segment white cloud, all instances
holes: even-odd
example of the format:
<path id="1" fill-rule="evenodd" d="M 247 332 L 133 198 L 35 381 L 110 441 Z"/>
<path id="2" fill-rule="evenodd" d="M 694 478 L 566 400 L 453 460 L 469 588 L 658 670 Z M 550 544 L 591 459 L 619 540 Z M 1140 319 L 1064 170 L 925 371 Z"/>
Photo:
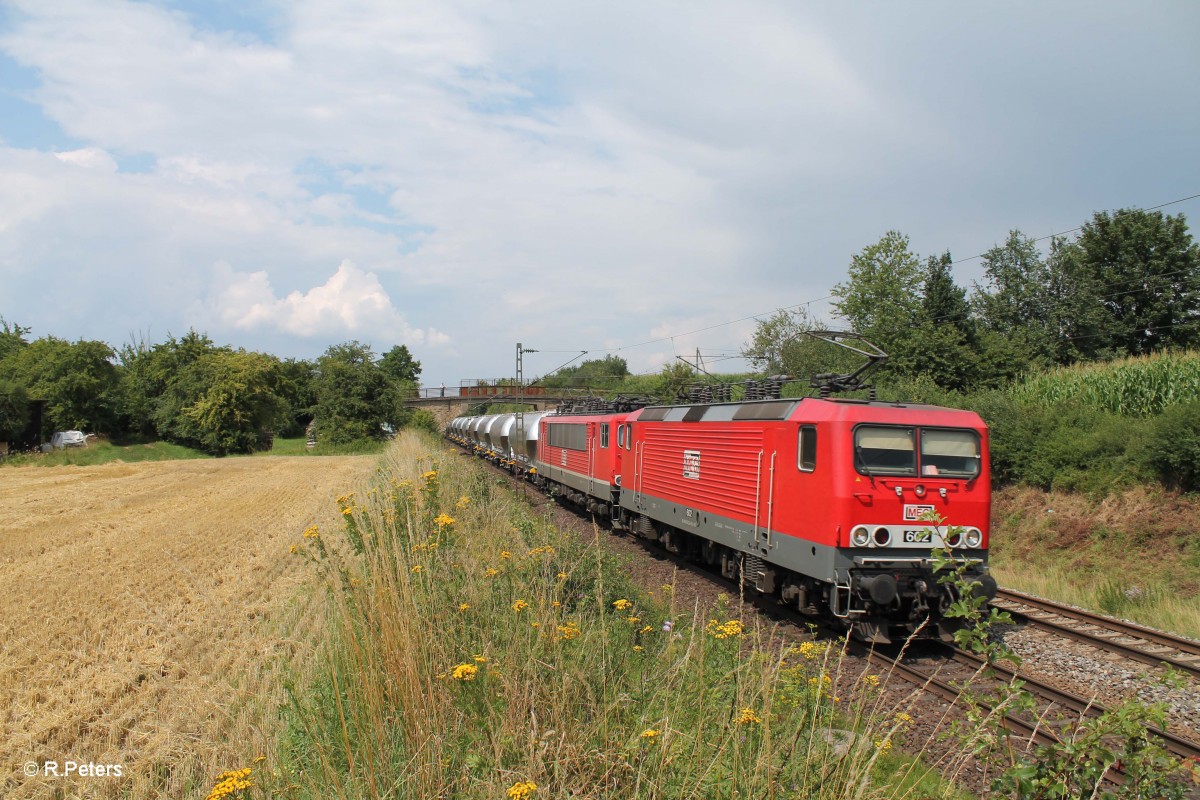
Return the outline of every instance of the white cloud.
<path id="1" fill-rule="evenodd" d="M 266 270 L 240 274 L 225 263 L 215 264 L 213 282 L 208 294 L 195 310 L 200 318 L 210 321 L 220 329 L 282 333 L 307 339 L 349 337 L 443 346 L 450 342 L 449 336 L 433 328 L 423 330 L 412 328 L 397 308 L 375 274 L 361 270 L 349 261 L 343 261 L 335 272 L 323 283 L 304 292 L 293 291 L 283 297 L 277 297 Z"/>
<path id="2" fill-rule="evenodd" d="M 892 227 L 906 231 L 922 254 L 950 247 L 958 257 L 982 251 L 1013 226 L 1037 234 L 1076 226 L 1091 209 L 1182 197 L 1200 177 L 1192 159 L 1198 115 L 1177 103 L 1200 65 L 1184 24 L 1138 10 L 1094 9 L 1092 29 L 1059 24 L 1072 10 L 1039 11 L 1044 25 L 1028 26 L 1008 10 L 832 6 L 752 0 L 734 5 L 619 1 L 593 7 L 543 0 L 497 6 L 453 0 L 299 0 L 268 5 L 266 34 L 223 31 L 203 4 L 80 0 L 12 0 L 0 32 L 0 52 L 26 70 L 27 86 L 0 85 L 41 111 L 31 130 L 59 127 L 72 150 L 48 139 L 35 147 L 0 147 L 0 312 L 45 333 L 119 340 L 131 330 L 177 331 L 188 321 L 238 345 L 312 356 L 333 337 L 398 338 L 442 351 L 418 355 L 432 379 L 508 371 L 513 342 L 569 348 L 639 342 L 825 296 L 843 276 L 849 257 Z M 675 339 L 678 350 L 737 349 L 745 330 L 731 325 Z M 23 317 L 9 298 L 35 297 L 48 280 L 73 289 L 70 314 L 54 303 Z M 669 342 L 623 352 L 636 367 L 652 369 L 674 356 Z M 1127 70 L 1107 71 L 1102 39 L 1120 30 Z M 1140 163 L 1120 166 L 1122 148 L 1141 135 Z M 210 286 L 211 264 L 254 265 L 242 274 L 224 266 Z M 5 142 L 20 138 L 0 119 Z"/>
<path id="3" fill-rule="evenodd" d="M 118 168 L 116 160 L 106 151 L 97 147 L 89 147 L 76 150 L 55 153 L 56 157 L 64 163 L 90 169 L 96 169 L 108 172 L 116 172 Z"/>

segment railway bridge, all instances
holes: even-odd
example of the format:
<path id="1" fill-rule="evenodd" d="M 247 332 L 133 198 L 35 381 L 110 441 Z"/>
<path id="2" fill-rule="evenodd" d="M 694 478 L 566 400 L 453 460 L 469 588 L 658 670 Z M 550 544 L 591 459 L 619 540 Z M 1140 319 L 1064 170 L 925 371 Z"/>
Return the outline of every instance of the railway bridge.
<path id="1" fill-rule="evenodd" d="M 519 386 L 512 382 L 494 381 L 462 381 L 459 386 L 420 387 L 416 395 L 403 401 L 406 407 L 426 409 L 433 413 L 442 427 L 458 416 L 465 416 L 472 407 L 497 404 L 520 404 L 528 406 L 530 410 L 548 410 L 569 399 L 576 399 L 589 390 L 561 390 L 538 386 Z"/>

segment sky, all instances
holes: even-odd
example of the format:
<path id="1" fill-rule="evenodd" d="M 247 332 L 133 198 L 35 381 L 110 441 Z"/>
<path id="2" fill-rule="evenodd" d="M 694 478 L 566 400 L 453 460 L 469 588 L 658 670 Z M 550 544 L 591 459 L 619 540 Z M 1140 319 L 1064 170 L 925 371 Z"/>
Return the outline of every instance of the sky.
<path id="1" fill-rule="evenodd" d="M 0 0 L 0 317 L 44 335 L 121 344 L 202 330 L 217 343 L 306 359 L 349 339 L 370 343 L 378 354 L 404 343 L 421 363 L 426 386 L 513 375 L 516 343 L 526 347 L 525 377 L 546 374 L 586 349 L 588 359 L 620 354 L 635 373 L 699 352 L 709 370 L 734 371 L 758 316 L 800 305 L 837 328 L 828 297 L 854 255 L 891 230 L 903 232 L 921 257 L 950 250 L 957 282 L 967 288 L 982 279 L 978 256 L 1016 229 L 1036 238 L 1076 228 L 1100 210 L 1155 206 L 1200 193 L 1200 2 L 797 2 L 678 0 L 604 2 L 408 0 Z M 1200 197 L 1163 209 L 1200 218 Z"/>

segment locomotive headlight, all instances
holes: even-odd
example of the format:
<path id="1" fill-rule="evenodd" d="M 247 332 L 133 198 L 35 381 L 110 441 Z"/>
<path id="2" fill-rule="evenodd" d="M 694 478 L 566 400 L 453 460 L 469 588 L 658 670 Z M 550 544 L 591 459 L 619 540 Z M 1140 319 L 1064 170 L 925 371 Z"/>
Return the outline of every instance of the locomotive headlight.
<path id="1" fill-rule="evenodd" d="M 982 539 L 982 532 L 974 528 L 966 530 L 965 539 L 965 543 L 968 548 L 977 548 L 981 545 Z"/>
<path id="2" fill-rule="evenodd" d="M 875 545 L 881 547 L 887 546 L 890 542 L 891 534 L 889 530 L 885 527 L 877 527 L 873 535 Z"/>
<path id="3" fill-rule="evenodd" d="M 915 487 L 914 492 L 918 498 L 924 497 L 926 493 L 926 490 L 923 484 L 919 484 Z"/>
<path id="4" fill-rule="evenodd" d="M 851 531 L 851 543 L 855 546 L 860 547 L 864 547 L 868 545 L 870 538 L 870 532 L 865 526 L 858 526 Z"/>

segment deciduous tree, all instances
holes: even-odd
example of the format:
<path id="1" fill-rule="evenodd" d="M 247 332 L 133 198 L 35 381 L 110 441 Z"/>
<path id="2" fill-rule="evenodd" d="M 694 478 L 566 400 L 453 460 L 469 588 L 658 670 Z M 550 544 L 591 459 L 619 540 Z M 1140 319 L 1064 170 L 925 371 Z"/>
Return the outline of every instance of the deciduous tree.
<path id="1" fill-rule="evenodd" d="M 1114 212 L 1097 212 L 1083 228 L 1078 239 L 1081 270 L 1095 285 L 1098 300 L 1105 312 L 1105 336 L 1096 338 L 1119 353 L 1142 354 L 1167 346 L 1190 346 L 1200 343 L 1200 248 L 1193 242 L 1183 215 L 1169 216 L 1157 211 L 1124 209 Z"/>
<path id="2" fill-rule="evenodd" d="M 357 440 L 382 438 L 386 432 L 386 426 L 399 427 L 406 417 L 400 383 L 389 378 L 376 362 L 370 345 L 353 341 L 329 347 L 317 362 L 315 421 L 319 440 L 336 444 L 348 443 Z"/>
<path id="3" fill-rule="evenodd" d="M 405 344 L 395 346 L 382 356 L 379 363 L 380 369 L 393 380 L 414 384 L 417 383 L 422 370 L 421 362 L 414 358 Z"/>
<path id="4" fill-rule="evenodd" d="M 853 256 L 848 272 L 849 281 L 833 287 L 836 313 L 849 323 L 854 331 L 863 335 L 885 351 L 891 353 L 901 341 L 910 336 L 914 327 L 919 323 L 922 305 L 921 290 L 925 275 L 918 258 L 909 249 L 909 237 L 895 231 L 889 231 L 879 241 Z"/>

